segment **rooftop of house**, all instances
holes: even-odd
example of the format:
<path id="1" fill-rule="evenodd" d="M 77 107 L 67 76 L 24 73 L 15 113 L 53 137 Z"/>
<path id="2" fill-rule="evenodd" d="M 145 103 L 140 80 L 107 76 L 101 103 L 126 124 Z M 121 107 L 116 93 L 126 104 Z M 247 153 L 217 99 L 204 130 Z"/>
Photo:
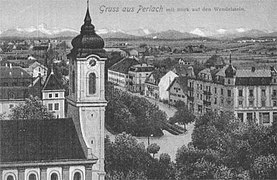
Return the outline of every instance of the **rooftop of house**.
<path id="1" fill-rule="evenodd" d="M 145 63 L 141 63 L 143 64 L 138 64 L 131 66 L 129 70 L 131 71 L 138 72 L 152 72 L 154 70 L 154 66 L 149 65 Z"/>
<path id="2" fill-rule="evenodd" d="M 18 78 L 16 79 L 21 78 L 32 78 L 24 69 L 18 66 L 13 66 L 9 65 L 11 66 L 0 66 L 0 79 L 13 79 Z"/>
<path id="3" fill-rule="evenodd" d="M 112 66 L 109 69 L 109 70 L 125 74 L 128 74 L 128 72 L 131 66 L 138 64 L 140 63 L 135 59 L 133 58 L 123 58 L 123 59 L 116 63 Z"/>
<path id="4" fill-rule="evenodd" d="M 64 89 L 61 85 L 57 78 L 53 72 L 54 71 L 52 71 L 47 78 L 42 89 L 43 90 L 62 90 Z"/>
<path id="5" fill-rule="evenodd" d="M 167 72 L 165 70 L 157 69 L 155 70 L 146 78 L 145 83 L 152 83 L 150 79 L 152 77 L 153 77 L 155 82 L 153 83 L 156 85 L 158 85 L 161 79 Z"/>
<path id="6" fill-rule="evenodd" d="M 178 76 L 180 77 L 175 77 L 173 81 L 171 83 L 167 90 L 168 92 L 174 84 L 175 82 L 180 85 L 180 86 L 184 93 L 186 93 L 188 91 L 188 87 L 187 85 L 188 81 L 188 77 L 184 76 Z"/>
<path id="7" fill-rule="evenodd" d="M 4 120 L 0 121 L 0 141 L 1 145 L 0 152 L 0 163 L 9 163 L 32 162 L 43 162 L 61 160 L 76 160 L 87 159 L 85 151 L 83 149 L 76 130 L 72 118 L 67 118 L 65 119 L 49 119 L 19 120 Z"/>

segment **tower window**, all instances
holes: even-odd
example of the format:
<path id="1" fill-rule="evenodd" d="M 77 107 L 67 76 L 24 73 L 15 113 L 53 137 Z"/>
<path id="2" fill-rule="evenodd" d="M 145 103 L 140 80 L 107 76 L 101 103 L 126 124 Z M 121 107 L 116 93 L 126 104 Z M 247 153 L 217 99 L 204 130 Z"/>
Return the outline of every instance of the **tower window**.
<path id="1" fill-rule="evenodd" d="M 95 94 L 96 92 L 96 77 L 95 73 L 90 73 L 89 76 L 89 94 Z"/>
<path id="2" fill-rule="evenodd" d="M 73 70 L 72 75 L 72 93 L 75 93 L 75 72 Z"/>

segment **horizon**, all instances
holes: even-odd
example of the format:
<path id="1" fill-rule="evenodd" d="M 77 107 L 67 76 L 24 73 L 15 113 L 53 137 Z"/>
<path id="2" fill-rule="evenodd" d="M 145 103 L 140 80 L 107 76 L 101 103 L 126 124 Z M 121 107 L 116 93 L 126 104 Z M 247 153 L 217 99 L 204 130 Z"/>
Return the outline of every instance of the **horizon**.
<path id="1" fill-rule="evenodd" d="M 168 3 L 164 0 L 138 1 L 133 0 L 123 1 L 108 0 L 102 1 L 99 0 L 95 1 L 91 1 L 89 7 L 93 23 L 98 31 L 101 30 L 134 31 L 140 29 L 146 29 L 152 31 L 160 32 L 170 30 L 175 30 L 181 32 L 186 32 L 196 34 L 200 34 L 204 32 L 214 34 L 224 34 L 228 31 L 237 32 L 242 32 L 254 29 L 267 32 L 277 32 L 277 27 L 276 23 L 277 13 L 274 9 L 277 5 L 276 1 L 272 0 L 263 1 L 259 0 L 223 0 L 219 1 L 213 0 L 197 0 L 192 2 L 187 0 L 181 2 L 181 0 L 174 0 Z M 74 30 L 79 32 L 86 12 L 86 1 L 72 0 L 65 1 L 65 0 L 60 1 L 56 0 L 47 1 L 37 0 L 15 0 L 11 2 L 7 0 L 1 0 L 1 6 L 0 31 L 4 31 L 9 29 L 37 27 L 42 24 L 46 24 L 49 29 L 61 29 L 65 28 Z M 217 12 L 213 9 L 217 7 L 228 8 L 238 8 L 238 11 L 223 11 Z M 148 12 L 151 7 L 156 8 L 162 7 L 162 11 L 158 12 Z M 174 8 L 174 12 L 166 12 L 167 9 Z M 124 7 L 134 9 L 124 9 L 131 12 L 123 12 Z M 211 8 L 211 12 L 206 12 L 205 8 Z M 143 12 L 143 8 L 149 8 L 147 12 Z M 175 12 L 180 7 L 182 7 L 182 11 Z M 182 12 L 189 9 L 189 12 Z M 193 12 L 192 9 L 199 10 Z"/>

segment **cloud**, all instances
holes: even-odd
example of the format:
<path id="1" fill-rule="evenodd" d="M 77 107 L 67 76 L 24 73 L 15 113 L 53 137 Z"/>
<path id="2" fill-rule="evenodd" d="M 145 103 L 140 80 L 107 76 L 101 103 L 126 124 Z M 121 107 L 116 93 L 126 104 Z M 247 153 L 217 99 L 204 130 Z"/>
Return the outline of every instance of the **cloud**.
<path id="1" fill-rule="evenodd" d="M 246 29 L 242 28 L 237 28 L 236 31 L 241 33 L 246 31 Z"/>
<path id="2" fill-rule="evenodd" d="M 218 33 L 222 34 L 226 33 L 227 30 L 225 29 L 219 29 L 215 31 L 219 32 Z"/>

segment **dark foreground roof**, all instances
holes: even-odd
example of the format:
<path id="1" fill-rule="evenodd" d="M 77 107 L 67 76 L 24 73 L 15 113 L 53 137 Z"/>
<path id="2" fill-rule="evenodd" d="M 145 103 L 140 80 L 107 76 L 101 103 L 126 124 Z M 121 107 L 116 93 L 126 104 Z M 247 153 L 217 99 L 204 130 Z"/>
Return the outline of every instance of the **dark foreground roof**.
<path id="1" fill-rule="evenodd" d="M 1 145 L 0 152 L 1 150 L 0 159 L 0 163 L 10 162 L 14 163 L 23 162 L 44 161 L 59 160 L 72 159 L 70 160 L 79 159 L 87 159 L 82 148 L 73 122 L 71 118 L 67 119 L 25 120 L 4 120 L 0 121 L 0 141 Z"/>

